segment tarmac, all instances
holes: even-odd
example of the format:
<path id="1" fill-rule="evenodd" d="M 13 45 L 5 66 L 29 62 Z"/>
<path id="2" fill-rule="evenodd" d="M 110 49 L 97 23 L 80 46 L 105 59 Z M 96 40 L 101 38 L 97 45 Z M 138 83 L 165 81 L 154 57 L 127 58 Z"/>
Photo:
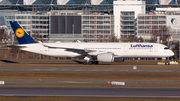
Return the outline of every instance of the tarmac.
<path id="1" fill-rule="evenodd" d="M 51 97 L 109 97 L 134 98 L 180 98 L 180 88 L 157 88 L 135 87 L 127 87 L 123 88 L 119 87 L 32 87 L 28 86 L 24 87 L 18 86 L 0 86 L 0 96 L 7 96 L 26 97 L 35 97 L 39 96 L 44 97 L 42 96 Z"/>

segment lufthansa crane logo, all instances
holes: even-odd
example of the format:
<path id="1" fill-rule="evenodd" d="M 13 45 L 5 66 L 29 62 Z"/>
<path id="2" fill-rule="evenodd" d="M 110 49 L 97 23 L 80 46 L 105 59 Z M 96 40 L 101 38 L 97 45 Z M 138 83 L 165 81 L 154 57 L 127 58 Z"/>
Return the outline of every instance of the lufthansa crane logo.
<path id="1" fill-rule="evenodd" d="M 22 28 L 18 28 L 15 33 L 18 38 L 20 38 L 24 36 L 24 30 Z"/>

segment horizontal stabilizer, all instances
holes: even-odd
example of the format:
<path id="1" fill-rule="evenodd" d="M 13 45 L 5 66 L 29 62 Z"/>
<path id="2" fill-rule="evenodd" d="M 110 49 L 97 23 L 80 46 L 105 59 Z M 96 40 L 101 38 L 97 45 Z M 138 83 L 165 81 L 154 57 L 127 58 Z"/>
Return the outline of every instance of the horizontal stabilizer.
<path id="1" fill-rule="evenodd" d="M 25 46 L 20 46 L 10 45 L 6 45 L 8 46 L 4 46 L 7 47 L 16 49 L 25 48 L 27 47 Z"/>

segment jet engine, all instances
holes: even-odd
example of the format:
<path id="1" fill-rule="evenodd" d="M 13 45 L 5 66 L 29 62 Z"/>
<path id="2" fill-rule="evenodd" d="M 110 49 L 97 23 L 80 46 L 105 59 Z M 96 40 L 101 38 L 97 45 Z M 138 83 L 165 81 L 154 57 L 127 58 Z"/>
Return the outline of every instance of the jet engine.
<path id="1" fill-rule="evenodd" d="M 112 53 L 102 53 L 97 55 L 97 60 L 100 62 L 124 62 L 125 61 L 124 58 L 118 57 L 114 57 L 114 54 Z"/>
<path id="2" fill-rule="evenodd" d="M 114 62 L 114 54 L 112 53 L 102 53 L 97 55 L 97 60 L 100 62 Z"/>

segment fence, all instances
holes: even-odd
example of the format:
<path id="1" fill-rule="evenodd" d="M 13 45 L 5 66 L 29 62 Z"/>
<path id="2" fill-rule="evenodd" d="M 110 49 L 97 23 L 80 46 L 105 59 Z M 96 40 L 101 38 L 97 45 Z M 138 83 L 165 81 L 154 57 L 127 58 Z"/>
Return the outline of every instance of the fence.
<path id="1" fill-rule="evenodd" d="M 59 59 L 55 57 L 53 57 L 42 55 L 31 53 L 0 53 L 0 59 Z"/>

